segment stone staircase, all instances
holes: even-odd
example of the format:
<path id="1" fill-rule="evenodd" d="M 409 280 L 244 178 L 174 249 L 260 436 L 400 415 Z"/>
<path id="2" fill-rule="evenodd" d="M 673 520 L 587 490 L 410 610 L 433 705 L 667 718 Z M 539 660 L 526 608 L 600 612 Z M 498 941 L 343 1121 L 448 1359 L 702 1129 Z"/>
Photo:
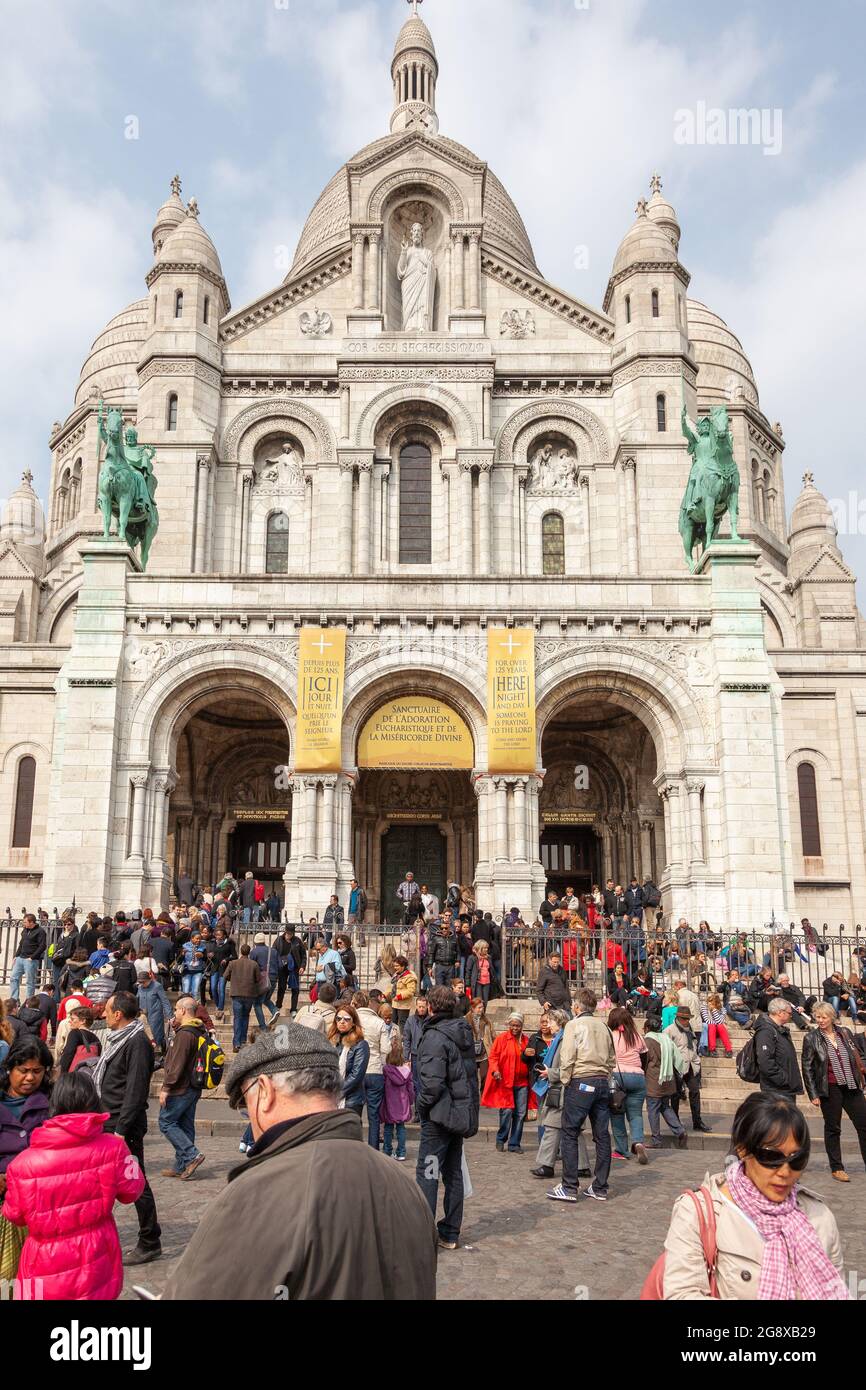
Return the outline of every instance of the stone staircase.
<path id="1" fill-rule="evenodd" d="M 742 1101 L 756 1089 L 737 1076 L 734 1058 L 728 1061 L 720 1051 L 717 1056 L 702 1059 L 702 1113 L 713 1132 L 709 1134 L 691 1134 L 687 1099 L 681 1104 L 680 1112 L 689 1133 L 689 1148 L 725 1153 L 729 1150 L 732 1118 Z M 229 1107 L 224 1085 L 203 1096 L 197 1111 L 197 1127 L 203 1136 L 240 1136 L 247 1124 L 244 1116 Z M 527 999 L 520 1001 L 500 999 L 490 1002 L 488 1014 L 497 1033 L 505 1028 L 508 1015 L 515 1009 L 523 1014 L 525 1032 L 535 1031 L 541 1011 L 536 999 Z M 808 1118 L 816 1153 L 820 1153 L 823 1127 L 820 1111 L 803 1096 L 799 1105 Z M 482 1109 L 479 1139 L 493 1143 L 497 1126 L 496 1112 Z M 228 1064 L 232 1056 L 232 1028 L 230 1021 L 215 1025 L 215 1033 L 225 1050 Z M 843 1153 L 853 1162 L 859 1155 L 853 1130 L 849 1124 L 843 1127 Z M 730 1020 L 729 1029 L 734 1057 L 750 1036 L 746 1030 Z M 535 1144 L 534 1121 L 528 1121 L 524 1147 L 530 1152 Z M 798 1052 L 802 1049 L 803 1032 L 792 1027 L 792 1037 Z M 161 1072 L 155 1072 L 150 1093 L 156 1098 L 161 1082 Z M 666 1145 L 672 1142 L 663 1122 L 662 1137 Z M 252 1022 L 250 1033 L 258 1026 Z"/>

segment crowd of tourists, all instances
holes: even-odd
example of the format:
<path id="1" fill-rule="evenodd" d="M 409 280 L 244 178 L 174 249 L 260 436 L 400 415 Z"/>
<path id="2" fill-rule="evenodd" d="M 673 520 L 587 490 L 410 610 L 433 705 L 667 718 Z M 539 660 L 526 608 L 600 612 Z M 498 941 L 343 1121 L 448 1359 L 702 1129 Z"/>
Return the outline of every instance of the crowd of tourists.
<path id="1" fill-rule="evenodd" d="M 865 1035 L 856 1030 L 862 1001 L 857 967 L 826 975 L 822 1000 L 802 994 L 787 971 L 792 955 L 814 950 L 808 936 L 775 942 L 768 961 L 756 961 L 745 937 L 725 938 L 683 920 L 663 939 L 650 885 L 599 903 L 550 892 L 538 913 L 538 936 L 556 926 L 532 974 L 538 1021 L 529 1031 L 518 1008 L 497 1034 L 487 1007 L 499 993 L 514 922 L 476 910 L 458 884 L 443 905 L 408 873 L 397 889 L 409 952 L 384 941 L 375 964 L 376 986 L 361 988 L 355 944 L 362 940 L 365 897 L 355 883 L 348 913 L 332 898 L 321 920 L 240 941 L 237 927 L 261 922 L 256 883 L 227 876 L 212 895 L 192 884 L 172 912 L 65 916 L 53 940 L 36 915 L 25 917 L 14 955 L 10 1000 L 0 1005 L 0 1274 L 22 1298 L 117 1298 L 124 1268 L 160 1259 L 162 1232 L 143 1157 L 151 1097 L 170 1158 L 160 1177 L 189 1182 L 207 1159 L 195 1140 L 200 1098 L 223 1082 L 230 1104 L 248 1117 L 239 1161 L 171 1275 L 163 1298 L 237 1297 L 237 1268 L 244 1267 L 244 1298 L 305 1297 L 434 1298 L 437 1252 L 460 1247 L 468 1169 L 464 1143 L 477 1133 L 482 1109 L 495 1112 L 497 1153 L 521 1155 L 527 1118 L 537 1116 L 537 1150 L 531 1172 L 553 1203 L 606 1202 L 614 1164 L 646 1166 L 662 1144 L 661 1121 L 679 1149 L 689 1144 L 680 1109 L 687 1098 L 692 1132 L 710 1132 L 701 1110 L 701 1061 L 719 1049 L 733 1057 L 732 1021 L 749 1033 L 736 1068 L 759 1089 L 737 1113 L 726 1170 L 676 1203 L 663 1263 L 648 1280 L 646 1298 L 742 1297 L 742 1259 L 750 1259 L 760 1297 L 845 1297 L 838 1232 L 830 1210 L 798 1182 L 809 1156 L 809 1130 L 797 1101 L 804 1091 L 823 1117 L 825 1146 L 834 1179 L 848 1181 L 841 1154 L 842 1117 L 852 1120 L 866 1164 Z M 305 1195 L 292 1223 L 271 1221 L 274 1182 Z M 115 1202 L 135 1204 L 137 1244 L 122 1254 L 113 1213 Z M 740 1260 L 738 1271 L 707 1259 L 709 1227 Z M 400 1175 L 413 1125 L 418 1125 L 414 1184 Z M 232 1003 L 232 1059 L 228 1066 L 217 1032 Z M 755 1234 L 726 1230 L 736 1206 Z M 332 1212 L 326 1233 L 315 1213 L 324 1201 Z M 804 1030 L 801 1060 L 793 1044 L 791 1026 Z M 365 1240 L 365 1212 L 377 1230 L 377 1242 Z M 594 966 L 597 992 L 583 983 Z M 566 960 L 565 934 L 577 944 Z"/>

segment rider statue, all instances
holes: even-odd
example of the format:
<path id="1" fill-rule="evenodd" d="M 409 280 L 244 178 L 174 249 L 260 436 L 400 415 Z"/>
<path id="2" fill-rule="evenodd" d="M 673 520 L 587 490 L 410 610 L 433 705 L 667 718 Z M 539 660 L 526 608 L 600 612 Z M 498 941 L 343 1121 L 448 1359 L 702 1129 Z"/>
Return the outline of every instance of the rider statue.
<path id="1" fill-rule="evenodd" d="M 692 460 L 691 470 L 681 506 L 679 528 L 690 569 L 695 569 L 694 548 L 698 542 L 704 551 L 716 539 L 720 522 L 726 513 L 730 513 L 732 541 L 740 541 L 737 528 L 740 476 L 733 453 L 733 445 L 727 409 L 722 405 L 712 407 L 709 416 L 702 416 L 696 423 L 690 422 L 684 403 L 681 418 L 683 433 L 688 441 L 688 450 Z"/>
<path id="2" fill-rule="evenodd" d="M 139 444 L 136 427 L 128 426 L 124 437 L 122 412 L 113 406 L 105 413 L 104 403 L 100 399 L 98 409 L 98 437 L 106 446 L 105 455 L 98 479 L 98 500 L 103 519 L 103 534 L 105 539 L 110 539 L 112 516 L 117 517 L 117 536 L 132 547 L 139 544 L 142 568 L 146 568 L 152 542 L 160 523 L 155 500 L 157 481 L 153 471 L 152 461 L 156 451 L 152 446 Z"/>

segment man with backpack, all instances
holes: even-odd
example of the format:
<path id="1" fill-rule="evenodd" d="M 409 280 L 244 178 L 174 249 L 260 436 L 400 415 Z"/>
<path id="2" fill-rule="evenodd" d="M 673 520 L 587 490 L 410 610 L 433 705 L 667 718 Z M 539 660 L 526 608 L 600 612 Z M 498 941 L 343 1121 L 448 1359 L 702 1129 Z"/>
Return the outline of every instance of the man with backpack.
<path id="1" fill-rule="evenodd" d="M 444 1186 L 444 1214 L 438 1226 L 440 1248 L 457 1250 L 463 1215 L 463 1140 L 477 1133 L 480 1104 L 473 1033 L 467 1020 L 454 1018 L 454 999 L 451 989 L 437 985 L 428 996 L 429 1016 L 424 1025 L 417 1056 L 418 1089 L 416 1101 L 421 1123 L 420 1143 L 415 1177 L 435 1217 L 440 1176 Z"/>
<path id="2" fill-rule="evenodd" d="M 795 1103 L 797 1096 L 803 1094 L 804 1089 L 795 1047 L 789 1029 L 792 1013 L 792 1006 L 786 999 L 778 997 L 771 1000 L 766 1013 L 759 1016 L 754 1029 L 754 1057 L 761 1091 L 774 1096 L 780 1096 Z"/>
<path id="3" fill-rule="evenodd" d="M 207 1030 L 196 1015 L 197 1002 L 192 995 L 184 994 L 176 1001 L 173 1020 L 174 1036 L 166 1055 L 163 1081 L 159 1096 L 160 1108 L 159 1129 L 175 1150 L 175 1166 L 160 1171 L 162 1177 L 191 1178 L 205 1160 L 205 1155 L 198 1150 L 195 1143 L 195 1113 L 202 1091 L 197 1074 L 201 1044 L 207 1042 Z"/>
<path id="4" fill-rule="evenodd" d="M 231 984 L 231 991 L 233 1022 L 233 1052 L 236 1054 L 246 1042 L 250 1015 L 255 1002 L 262 992 L 263 981 L 259 967 L 255 960 L 251 959 L 251 949 L 248 943 L 244 943 L 240 950 L 240 957 L 230 961 L 225 971 L 224 977 L 227 986 Z"/>

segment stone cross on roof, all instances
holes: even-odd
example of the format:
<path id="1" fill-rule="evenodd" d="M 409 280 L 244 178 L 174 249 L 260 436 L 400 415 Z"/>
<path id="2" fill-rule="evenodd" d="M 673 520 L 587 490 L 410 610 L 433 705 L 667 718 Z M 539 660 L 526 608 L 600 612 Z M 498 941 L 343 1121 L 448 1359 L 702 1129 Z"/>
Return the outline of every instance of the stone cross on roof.
<path id="1" fill-rule="evenodd" d="M 174 195 L 179 196 L 181 191 L 181 181 L 180 177 L 177 173 L 172 179 L 170 185 L 171 191 Z"/>
<path id="2" fill-rule="evenodd" d="M 33 475 L 29 468 L 22 473 L 22 481 L 26 483 L 28 486 L 32 486 Z"/>
<path id="3" fill-rule="evenodd" d="M 805 486 L 814 485 L 814 476 L 811 471 L 807 471 L 803 476 L 803 483 Z"/>
<path id="4" fill-rule="evenodd" d="M 407 0 L 407 2 L 413 6 L 413 11 L 414 15 L 418 16 L 418 5 L 424 1 L 422 0 Z"/>
<path id="5" fill-rule="evenodd" d="M 651 193 L 660 193 L 662 186 L 661 176 L 657 173 L 655 173 L 651 176 L 650 185 Z"/>

